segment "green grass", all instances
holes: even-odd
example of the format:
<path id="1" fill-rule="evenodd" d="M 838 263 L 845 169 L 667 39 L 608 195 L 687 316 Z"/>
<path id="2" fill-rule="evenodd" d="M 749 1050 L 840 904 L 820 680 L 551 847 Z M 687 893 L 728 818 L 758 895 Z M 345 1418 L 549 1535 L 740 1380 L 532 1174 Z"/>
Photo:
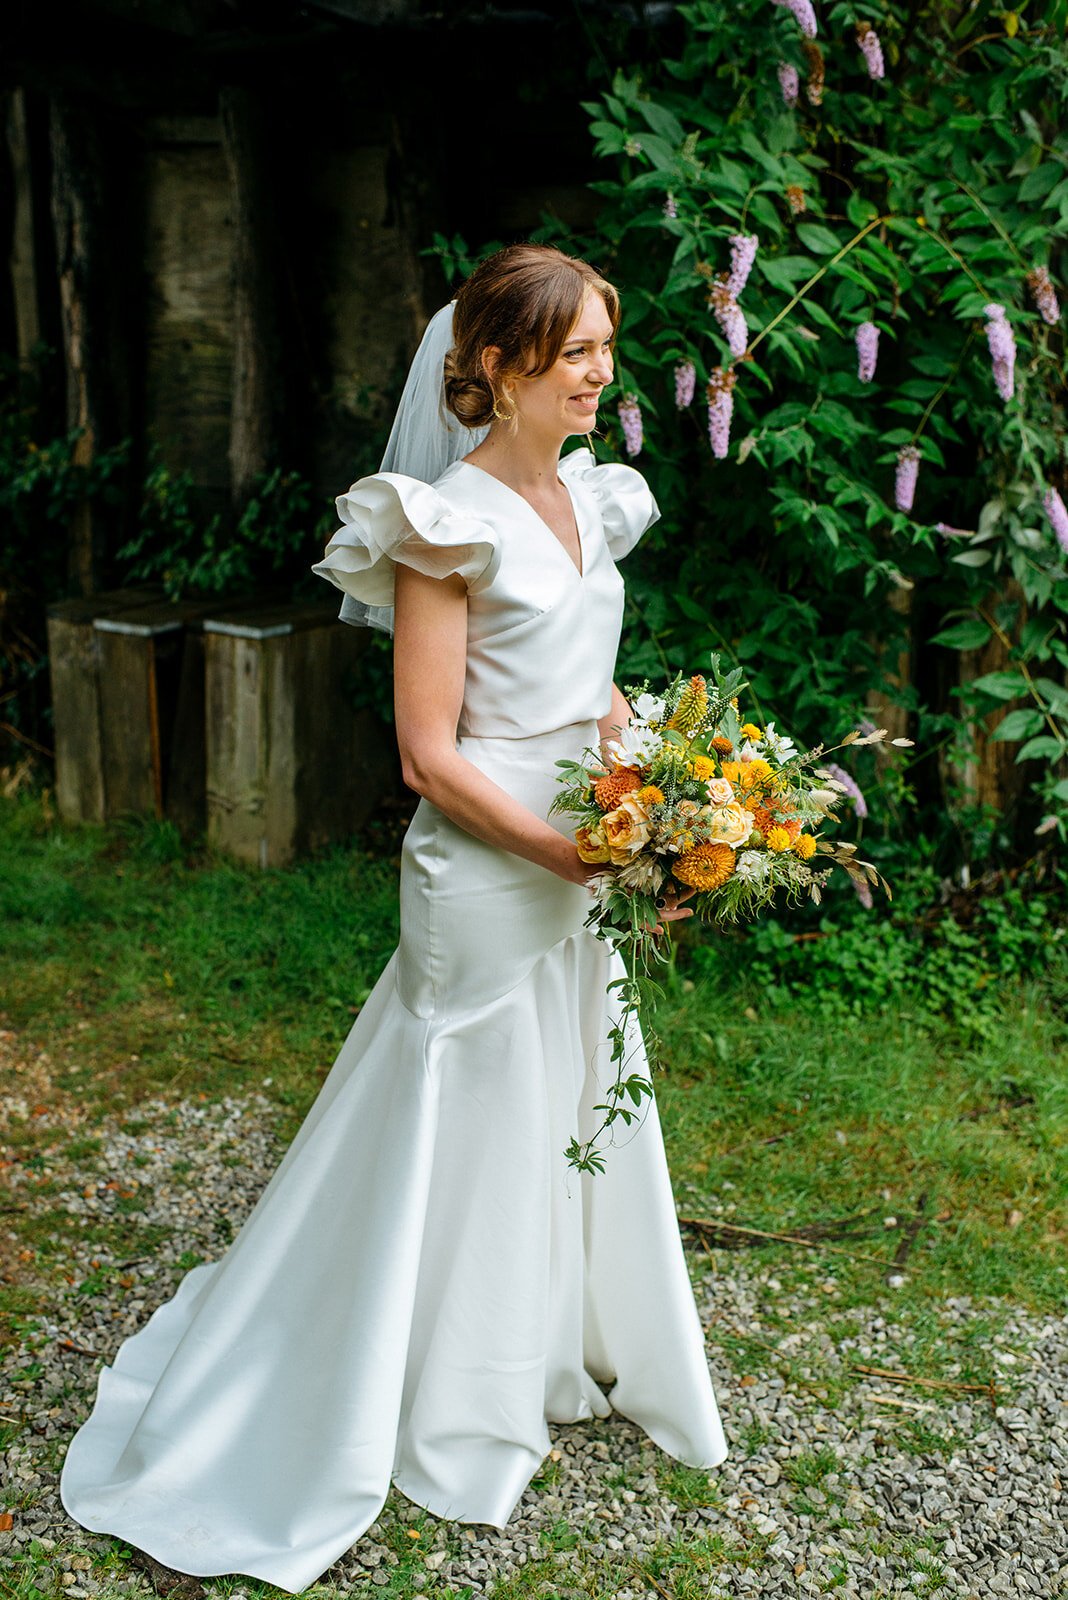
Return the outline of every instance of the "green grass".
<path id="1" fill-rule="evenodd" d="M 886 1295 L 896 1307 L 948 1294 L 1011 1298 L 1035 1310 L 1063 1309 L 1068 1293 L 1065 1271 L 1068 1113 L 1068 956 L 1059 946 L 1043 974 L 1003 986 L 1000 1029 L 987 1039 L 915 1010 L 906 992 L 892 1008 L 845 1020 L 821 1010 L 818 993 L 775 1010 L 745 978 L 744 959 L 732 987 L 705 975 L 684 949 L 658 1020 L 667 1066 L 656 1088 L 682 1213 L 777 1233 L 861 1215 L 854 1232 L 809 1247 L 770 1240 L 742 1250 L 745 1259 L 772 1267 L 781 1281 L 817 1282 L 835 1313 Z M 95 1122 L 115 1114 L 133 1117 L 142 1098 L 266 1092 L 284 1112 L 284 1135 L 302 1118 L 397 938 L 396 839 L 385 856 L 357 848 L 335 850 L 287 871 L 262 872 L 183 850 L 167 824 L 130 823 L 122 831 L 59 827 L 41 799 L 23 798 L 0 809 L 0 984 L 4 1021 L 49 1054 L 54 1090 L 88 1114 L 72 1134 L 69 1153 L 92 1151 Z M 885 1269 L 922 1201 L 924 1222 L 904 1263 L 905 1284 L 888 1292 Z M 8 1134 L 22 1160 L 30 1162 L 55 1134 L 29 1120 Z M 111 1217 L 101 1248 L 121 1250 L 123 1217 Z M 736 1253 L 718 1244 L 698 1257 L 711 1271 Z M 57 1209 L 47 1227 L 61 1237 L 65 1223 Z M 774 1296 L 769 1294 L 766 1327 L 774 1332 Z M 130 1199 L 132 1229 L 140 1202 Z"/>

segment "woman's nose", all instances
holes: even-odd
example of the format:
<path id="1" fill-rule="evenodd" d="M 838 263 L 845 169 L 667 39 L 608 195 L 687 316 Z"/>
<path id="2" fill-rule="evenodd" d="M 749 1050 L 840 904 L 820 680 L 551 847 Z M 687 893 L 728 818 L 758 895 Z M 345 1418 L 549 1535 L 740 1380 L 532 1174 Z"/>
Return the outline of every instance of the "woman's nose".
<path id="1" fill-rule="evenodd" d="M 592 359 L 589 374 L 591 381 L 595 381 L 602 387 L 607 386 L 612 380 L 614 372 L 614 365 L 611 355 Z"/>

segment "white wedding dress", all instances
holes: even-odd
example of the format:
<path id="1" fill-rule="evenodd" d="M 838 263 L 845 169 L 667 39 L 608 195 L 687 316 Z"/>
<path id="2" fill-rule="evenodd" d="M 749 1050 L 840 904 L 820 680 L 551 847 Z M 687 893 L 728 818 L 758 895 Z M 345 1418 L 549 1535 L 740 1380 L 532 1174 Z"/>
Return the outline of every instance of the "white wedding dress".
<path id="1" fill-rule="evenodd" d="M 606 1173 L 581 1177 L 565 1163 L 565 1146 L 595 1127 L 593 1107 L 610 1078 L 607 981 L 623 972 L 621 960 L 582 926 L 591 903 L 587 890 L 467 833 L 422 799 L 402 846 L 400 943 L 359 1015 L 308 1117 L 253 1212 L 221 1261 L 196 1267 L 101 1374 L 95 1409 L 70 1446 L 60 1484 L 65 1509 L 86 1528 L 119 1536 L 170 1566 L 199 1576 L 241 1572 L 295 1592 L 315 1581 L 376 1519 L 392 1481 L 412 1500 L 443 1517 L 503 1527 L 550 1447 L 547 1425 L 622 1412 L 674 1458 L 711 1469 L 727 1454 L 677 1224 L 655 1105 L 608 1153 Z M 581 535 L 582 572 L 526 500 L 471 463 L 457 461 L 433 486 L 388 472 L 362 479 L 337 501 L 344 520 L 317 571 L 367 606 L 391 604 L 394 560 L 440 576 L 458 570 L 469 583 L 467 677 L 458 746 L 464 756 L 544 818 L 556 788 L 554 762 L 598 743 L 597 718 L 608 713 L 624 589 L 616 565 L 659 513 L 640 474 L 579 449 L 560 462 Z M 646 1064 L 636 1028 L 634 1068 Z"/>

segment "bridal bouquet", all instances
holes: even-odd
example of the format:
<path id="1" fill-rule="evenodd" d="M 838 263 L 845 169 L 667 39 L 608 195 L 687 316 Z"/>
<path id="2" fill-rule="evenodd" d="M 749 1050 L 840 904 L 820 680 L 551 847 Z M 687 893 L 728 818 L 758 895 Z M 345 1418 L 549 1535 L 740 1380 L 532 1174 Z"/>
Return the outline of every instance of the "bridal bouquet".
<path id="1" fill-rule="evenodd" d="M 858 859 L 854 845 L 826 838 L 824 831 L 838 822 L 833 810 L 850 790 L 821 763 L 828 751 L 823 744 L 799 752 L 786 734 L 741 717 L 737 692 L 745 687 L 740 669 L 721 677 L 718 654 L 711 655 L 711 677 L 678 675 L 662 692 L 629 688 L 635 718 L 599 751 L 585 750 L 583 761 L 559 761 L 561 789 L 550 810 L 574 818 L 579 857 L 601 868 L 589 881 L 595 899 L 586 923 L 623 953 L 628 976 L 617 980 L 623 1010 L 609 1037 L 617 1074 L 602 1106 L 603 1123 L 584 1145 L 573 1139 L 566 1155 L 579 1170 L 604 1170 L 599 1138 L 618 1119 L 629 1125 L 652 1088 L 648 1077 L 627 1071 L 626 1027 L 630 1016 L 643 1016 L 647 1052 L 653 1057 L 656 1043 L 646 1017 L 661 990 L 649 977 L 650 967 L 669 958 L 654 933 L 658 920 L 656 900 L 667 885 L 692 889 L 695 914 L 720 926 L 757 916 L 781 892 L 794 904 L 806 894 L 819 904 L 823 883 L 837 864 L 860 885 L 879 884 L 890 898 L 890 888 L 872 864 Z M 853 730 L 831 749 L 882 742 L 886 728 L 866 734 Z"/>

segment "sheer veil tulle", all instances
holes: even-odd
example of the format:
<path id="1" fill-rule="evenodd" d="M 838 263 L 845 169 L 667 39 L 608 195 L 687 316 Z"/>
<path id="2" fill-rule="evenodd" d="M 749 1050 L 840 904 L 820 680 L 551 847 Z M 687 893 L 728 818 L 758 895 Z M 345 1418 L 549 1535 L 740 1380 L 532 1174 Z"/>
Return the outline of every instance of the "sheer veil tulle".
<path id="1" fill-rule="evenodd" d="M 379 471 L 403 474 L 432 484 L 448 467 L 471 451 L 487 436 L 488 427 L 469 429 L 446 409 L 444 395 L 444 360 L 453 342 L 453 301 L 449 302 L 431 318 L 411 364 Z M 393 607 L 367 605 L 345 595 L 339 614 L 342 621 L 393 633 Z"/>

